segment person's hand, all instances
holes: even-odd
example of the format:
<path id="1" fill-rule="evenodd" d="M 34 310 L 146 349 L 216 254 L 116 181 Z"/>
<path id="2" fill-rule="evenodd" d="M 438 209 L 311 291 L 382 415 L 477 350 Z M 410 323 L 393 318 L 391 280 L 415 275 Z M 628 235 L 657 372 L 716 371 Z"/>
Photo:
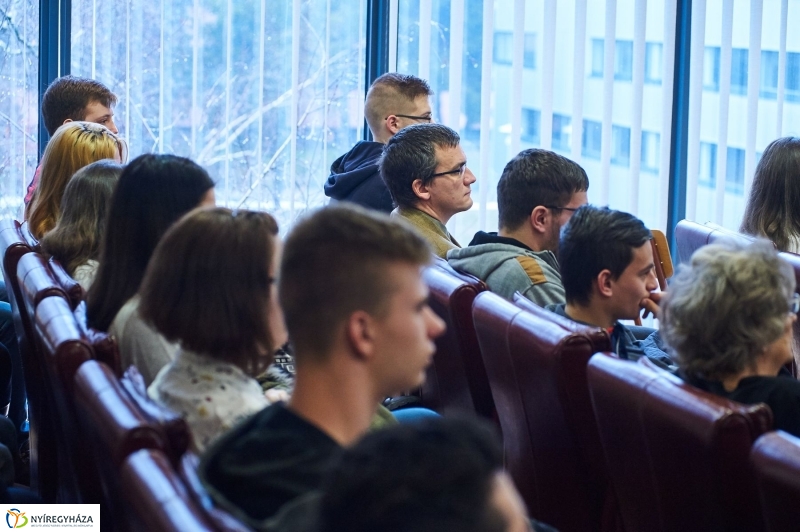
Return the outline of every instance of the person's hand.
<path id="1" fill-rule="evenodd" d="M 285 390 L 269 389 L 264 392 L 265 397 L 270 404 L 276 403 L 281 401 L 286 402 L 289 400 L 290 396 Z"/>
<path id="2" fill-rule="evenodd" d="M 664 292 L 651 292 L 648 297 L 644 298 L 640 303 L 640 307 L 645 311 L 642 317 L 643 319 L 652 314 L 654 318 L 658 318 L 660 314 L 660 307 L 659 305 L 664 295 Z"/>

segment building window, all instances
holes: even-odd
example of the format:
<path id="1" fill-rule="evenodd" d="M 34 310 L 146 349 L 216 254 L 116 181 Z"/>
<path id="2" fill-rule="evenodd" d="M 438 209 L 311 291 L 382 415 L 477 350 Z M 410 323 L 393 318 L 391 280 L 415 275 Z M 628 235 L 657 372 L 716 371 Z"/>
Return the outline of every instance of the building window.
<path id="1" fill-rule="evenodd" d="M 592 39 L 592 50 L 591 73 L 591 77 L 602 77 L 604 68 L 604 41 L 601 39 Z"/>
<path id="2" fill-rule="evenodd" d="M 522 111 L 522 129 L 521 140 L 525 142 L 531 143 L 536 145 L 540 144 L 540 123 L 541 119 L 540 110 L 523 108 Z"/>
<path id="3" fill-rule="evenodd" d="M 705 90 L 717 92 L 719 91 L 720 66 L 720 47 L 709 47 L 705 47 L 703 67 L 703 87 Z"/>
<path id="4" fill-rule="evenodd" d="M 641 154 L 641 170 L 654 173 L 658 173 L 660 156 L 660 134 L 656 132 L 642 131 Z"/>
<path id="5" fill-rule="evenodd" d="M 662 81 L 662 62 L 663 48 L 661 43 L 646 43 L 645 52 L 645 68 L 644 79 L 646 83 L 660 84 Z"/>
<path id="6" fill-rule="evenodd" d="M 552 147 L 554 150 L 567 151 L 571 150 L 571 117 L 569 116 L 557 114 L 553 114 L 552 141 Z"/>
<path id="7" fill-rule="evenodd" d="M 501 64 L 511 65 L 513 60 L 513 34 L 510 32 L 495 32 L 494 37 L 494 63 Z"/>
<path id="8" fill-rule="evenodd" d="M 611 164 L 628 167 L 630 163 L 630 128 L 619 126 L 612 126 Z"/>
<path id="9" fill-rule="evenodd" d="M 615 43 L 614 68 L 614 79 L 618 81 L 632 81 L 632 73 L 633 45 L 632 41 L 618 40 Z M 604 39 L 592 39 L 592 52 L 591 77 L 602 77 L 604 68 Z"/>
<path id="10" fill-rule="evenodd" d="M 777 99 L 778 77 L 778 52 L 774 51 L 762 51 L 761 52 L 760 87 L 760 97 L 767 99 Z"/>
<path id="11" fill-rule="evenodd" d="M 622 81 L 632 81 L 632 75 L 633 44 L 632 41 L 617 40 L 615 47 L 614 72 L 615 80 Z"/>
<path id="12" fill-rule="evenodd" d="M 712 143 L 700 142 L 700 165 L 698 179 L 698 184 L 714 189 L 716 183 L 717 145 Z"/>
<path id="13" fill-rule="evenodd" d="M 732 48 L 731 71 L 731 94 L 745 95 L 747 91 L 748 54 L 748 49 Z"/>
<path id="14" fill-rule="evenodd" d="M 524 68 L 532 69 L 536 69 L 536 46 L 537 42 L 535 33 L 525 33 L 524 38 L 524 57 L 523 64 Z"/>
<path id="15" fill-rule="evenodd" d="M 745 158 L 745 152 L 743 149 L 728 147 L 727 152 L 726 181 L 726 191 L 736 194 L 742 195 L 744 190 Z"/>
<path id="16" fill-rule="evenodd" d="M 583 119 L 582 146 L 582 156 L 587 158 L 596 159 L 600 159 L 601 151 L 602 127 L 601 122 Z"/>
<path id="17" fill-rule="evenodd" d="M 796 102 L 800 101 L 800 53 L 788 52 L 786 58 L 785 99 L 788 101 Z"/>

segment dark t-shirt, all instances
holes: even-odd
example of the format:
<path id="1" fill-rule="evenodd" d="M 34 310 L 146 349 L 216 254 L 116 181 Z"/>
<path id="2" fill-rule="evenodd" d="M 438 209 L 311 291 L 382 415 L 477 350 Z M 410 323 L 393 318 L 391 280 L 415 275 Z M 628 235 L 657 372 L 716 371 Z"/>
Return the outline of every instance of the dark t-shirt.
<path id="1" fill-rule="evenodd" d="M 782 370 L 778 377 L 758 376 L 746 377 L 741 380 L 735 390 L 731 392 L 726 391 L 720 381 L 709 381 L 698 377 L 684 378 L 692 385 L 709 392 L 743 404 L 751 404 L 766 403 L 773 412 L 774 429 L 780 429 L 800 438 L 800 381 L 796 380 L 786 371 Z"/>
<path id="2" fill-rule="evenodd" d="M 264 520 L 273 517 L 283 505 L 317 488 L 332 459 L 341 449 L 337 442 L 313 425 L 291 411 L 282 403 L 277 403 L 256 414 L 218 440 L 203 456 L 198 469 L 199 476 L 217 504 L 247 521 L 250 526 L 260 529 Z"/>

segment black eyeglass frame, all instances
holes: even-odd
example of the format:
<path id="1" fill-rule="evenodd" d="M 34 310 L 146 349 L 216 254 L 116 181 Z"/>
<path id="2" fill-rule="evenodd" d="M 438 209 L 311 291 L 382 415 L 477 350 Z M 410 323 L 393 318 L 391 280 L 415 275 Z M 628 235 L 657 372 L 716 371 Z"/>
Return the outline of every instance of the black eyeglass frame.
<path id="1" fill-rule="evenodd" d="M 411 119 L 422 121 L 427 121 L 429 124 L 433 119 L 432 115 L 428 116 L 419 116 L 399 114 L 395 114 L 389 116 L 393 116 L 400 117 Z M 384 120 L 388 120 L 388 115 Z"/>
<path id="2" fill-rule="evenodd" d="M 460 178 L 464 176 L 467 167 L 465 162 L 458 169 L 444 172 L 435 173 L 431 175 L 431 178 L 448 175 L 453 175 L 458 174 Z"/>

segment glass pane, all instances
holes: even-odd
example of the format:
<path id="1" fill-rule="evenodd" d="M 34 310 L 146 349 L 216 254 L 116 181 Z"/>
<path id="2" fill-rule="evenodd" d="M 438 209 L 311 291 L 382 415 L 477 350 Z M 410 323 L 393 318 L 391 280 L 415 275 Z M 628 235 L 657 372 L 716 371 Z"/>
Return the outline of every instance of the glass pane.
<path id="1" fill-rule="evenodd" d="M 300 211 L 326 202 L 322 187 L 332 161 L 362 137 L 365 51 L 365 1 L 299 0 L 272 3 L 266 0 L 175 0 L 100 2 L 93 0 L 73 0 L 72 73 L 101 80 L 118 94 L 117 124 L 130 145 L 131 158 L 145 152 L 173 153 L 190 157 L 208 169 L 216 183 L 219 204 L 269 210 L 275 213 L 284 228 Z"/>
<path id="2" fill-rule="evenodd" d="M 39 0 L 7 0 L 4 4 L 0 13 L 4 19 L 0 23 L 0 217 L 21 219 L 21 207 L 27 184 L 32 178 L 38 161 L 37 140 L 38 118 L 38 96 Z"/>

